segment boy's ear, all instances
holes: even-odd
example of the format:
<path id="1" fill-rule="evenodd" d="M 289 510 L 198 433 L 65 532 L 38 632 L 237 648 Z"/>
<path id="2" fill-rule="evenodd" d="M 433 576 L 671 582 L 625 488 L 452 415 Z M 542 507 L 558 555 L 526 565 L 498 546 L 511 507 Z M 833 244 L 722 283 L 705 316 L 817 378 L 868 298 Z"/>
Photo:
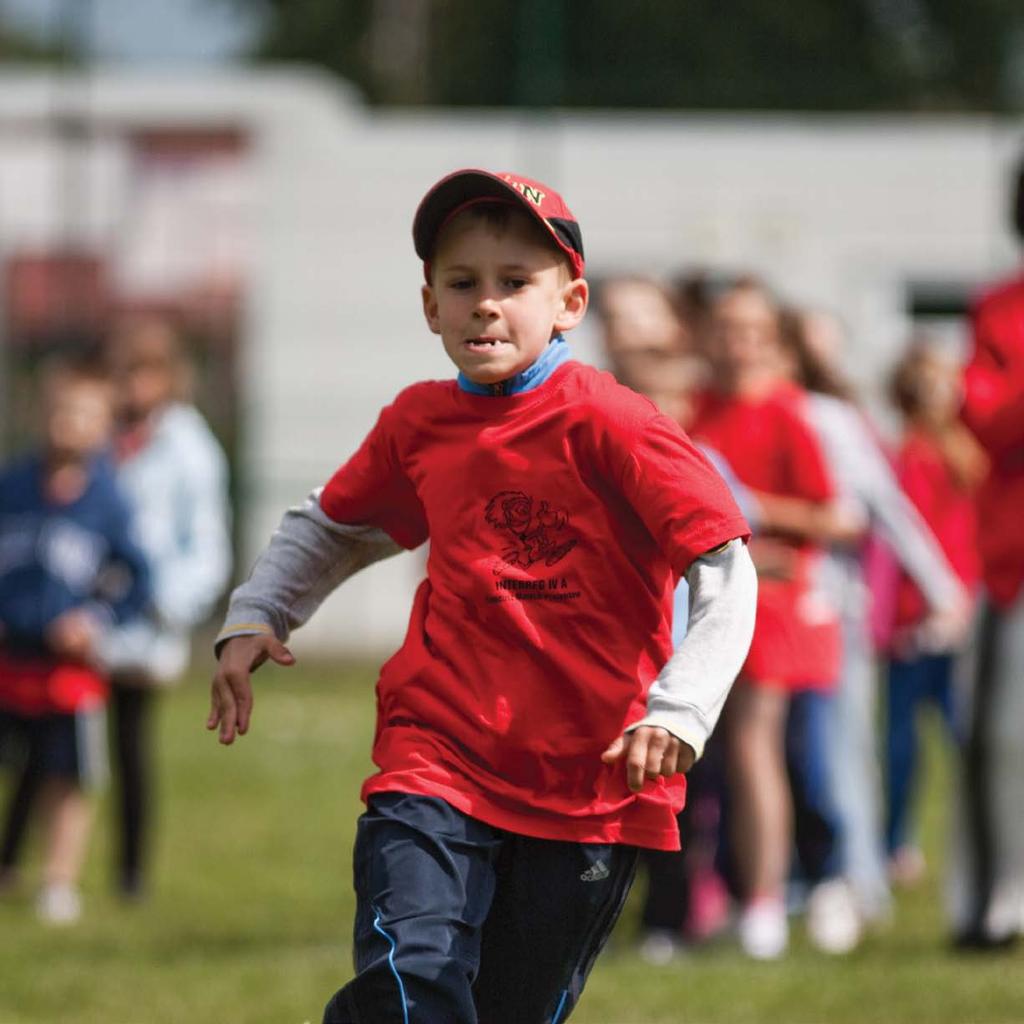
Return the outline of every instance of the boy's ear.
<path id="1" fill-rule="evenodd" d="M 555 319 L 553 326 L 560 332 L 571 330 L 581 322 L 587 310 L 589 302 L 589 286 L 584 278 L 576 278 L 564 286 L 562 298 L 562 306 Z"/>
<path id="2" fill-rule="evenodd" d="M 423 285 L 421 291 L 424 315 L 428 326 L 431 332 L 439 335 L 441 332 L 438 311 L 438 304 L 433 288 L 429 285 Z"/>

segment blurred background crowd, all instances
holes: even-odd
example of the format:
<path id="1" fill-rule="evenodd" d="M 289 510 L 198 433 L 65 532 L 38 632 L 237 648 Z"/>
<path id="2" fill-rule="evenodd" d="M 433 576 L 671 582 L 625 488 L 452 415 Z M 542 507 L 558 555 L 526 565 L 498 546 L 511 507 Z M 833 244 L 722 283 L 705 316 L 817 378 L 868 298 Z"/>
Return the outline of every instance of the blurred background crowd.
<path id="1" fill-rule="evenodd" d="M 842 956 L 893 919 L 893 887 L 917 885 L 927 868 L 916 834 L 921 710 L 937 709 L 958 768 L 945 799 L 952 841 L 944 868 L 949 938 L 972 949 L 999 950 L 1024 931 L 1024 571 L 1019 524 L 1024 508 L 1024 288 L 1017 251 L 1024 218 L 1019 159 L 1024 98 L 1024 14 L 1010 0 L 705 5 L 423 2 L 1 0 L 0 5 L 0 510 L 0 758 L 5 773 L 0 888 L 15 891 L 30 823 L 46 828 L 37 914 L 52 924 L 77 921 L 94 793 L 104 785 L 108 721 L 115 788 L 118 892 L 132 901 L 147 895 L 154 695 L 187 671 L 190 639 L 265 541 L 282 510 L 324 479 L 361 439 L 379 406 L 409 379 L 445 374 L 443 357 L 418 323 L 418 269 L 408 235 L 415 200 L 426 184 L 454 166 L 510 167 L 551 182 L 569 197 L 583 228 L 595 299 L 588 326 L 570 340 L 577 357 L 599 363 L 686 428 L 724 475 L 751 524 L 760 585 L 758 660 L 734 692 L 709 750 L 691 774 L 681 853 L 648 856 L 638 951 L 653 964 L 728 933 L 751 958 L 782 958 L 797 914 L 815 947 Z M 374 656 L 399 642 L 421 554 L 372 568 L 310 625 L 304 649 L 323 657 Z M 677 626 L 685 626 L 686 587 L 677 596 Z"/>
<path id="2" fill-rule="evenodd" d="M 919 713 L 928 703 L 940 710 L 952 743 L 966 742 L 972 711 L 954 677 L 965 671 L 972 618 L 983 578 L 979 536 L 979 492 L 990 471 L 990 455 L 960 418 L 965 395 L 963 366 L 933 337 L 909 336 L 886 386 L 901 427 L 893 445 L 883 440 L 842 369 L 847 341 L 841 323 L 823 311 L 789 306 L 752 275 L 717 280 L 704 272 L 671 284 L 640 276 L 609 279 L 600 290 L 599 307 L 607 360 L 620 381 L 646 395 L 692 434 L 729 482 L 755 531 L 750 547 L 759 575 L 758 623 L 752 652 L 708 755 L 691 773 L 683 855 L 652 855 L 641 952 L 656 962 L 670 957 L 683 941 L 703 941 L 731 923 L 730 899 L 739 901 L 738 938 L 749 955 L 772 960 L 786 950 L 788 912 L 803 907 L 811 942 L 832 954 L 851 952 L 865 928 L 885 922 L 892 911 L 891 886 L 919 883 L 925 867 L 914 829 Z M 959 942 L 990 945 L 1008 936 L 971 919 L 964 878 L 950 878 Z M 972 776 L 961 798 L 974 807 L 991 799 Z M 1003 537 L 1001 558 L 1014 543 Z"/>

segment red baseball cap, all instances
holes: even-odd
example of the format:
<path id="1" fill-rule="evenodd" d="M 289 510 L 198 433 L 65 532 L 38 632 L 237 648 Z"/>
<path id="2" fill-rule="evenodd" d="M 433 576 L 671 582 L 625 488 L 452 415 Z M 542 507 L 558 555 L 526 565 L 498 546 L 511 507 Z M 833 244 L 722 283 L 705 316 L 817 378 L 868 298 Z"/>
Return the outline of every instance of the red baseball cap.
<path id="1" fill-rule="evenodd" d="M 429 263 L 439 232 L 454 215 L 469 206 L 489 200 L 511 203 L 525 210 L 549 232 L 555 244 L 565 253 L 571 264 L 574 277 L 581 277 L 584 270 L 584 252 L 579 224 L 560 195 L 544 184 L 517 174 L 504 172 L 496 173 L 472 168 L 455 171 L 438 181 L 426 194 L 418 206 L 413 223 L 414 249 L 425 265 L 425 273 L 429 276 Z"/>

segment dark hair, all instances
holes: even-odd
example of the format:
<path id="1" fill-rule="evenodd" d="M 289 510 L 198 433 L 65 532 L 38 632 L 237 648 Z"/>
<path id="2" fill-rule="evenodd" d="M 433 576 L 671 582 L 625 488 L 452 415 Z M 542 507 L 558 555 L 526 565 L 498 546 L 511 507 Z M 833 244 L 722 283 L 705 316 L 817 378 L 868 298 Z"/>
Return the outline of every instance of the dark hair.
<path id="1" fill-rule="evenodd" d="M 494 200 L 477 202 L 468 206 L 463 210 L 457 212 L 449 219 L 453 221 L 456 217 L 465 216 L 483 222 L 489 227 L 499 231 L 507 230 L 514 216 L 530 221 L 532 226 L 537 227 L 534 221 L 522 210 L 510 203 Z"/>
<path id="2" fill-rule="evenodd" d="M 79 352 L 66 352 L 50 356 L 40 363 L 38 374 L 40 382 L 44 385 L 51 384 L 55 381 L 109 385 L 111 381 L 111 376 L 105 363 L 98 352 L 88 350 Z"/>
<path id="3" fill-rule="evenodd" d="M 676 305 L 684 319 L 695 326 L 705 321 L 709 315 L 713 304 L 715 284 L 709 271 L 701 267 L 678 276 L 671 282 L 676 298 Z"/>
<path id="4" fill-rule="evenodd" d="M 779 340 L 782 347 L 792 355 L 799 384 L 808 391 L 828 395 L 848 401 L 854 400 L 853 389 L 837 370 L 820 357 L 807 340 L 806 312 L 794 307 L 783 307 L 779 314 Z"/>
<path id="5" fill-rule="evenodd" d="M 177 321 L 173 316 L 141 310 L 126 310 L 119 315 L 109 330 L 102 353 L 108 371 L 112 376 L 117 364 L 116 357 L 119 350 L 126 348 L 130 351 L 148 345 L 157 349 L 159 361 L 165 364 L 167 371 L 173 378 L 171 392 L 174 399 L 187 402 L 191 401 L 194 384 L 192 359 L 188 351 L 184 334 Z"/>
<path id="6" fill-rule="evenodd" d="M 537 244 L 545 246 L 560 256 L 568 269 L 571 277 L 575 276 L 568 256 L 557 244 L 549 233 L 527 212 L 514 203 L 497 199 L 475 202 L 458 211 L 438 230 L 430 260 L 431 265 L 436 255 L 437 244 L 447 226 L 457 218 L 466 217 L 482 223 L 499 235 L 508 231 L 511 224 L 516 223 L 523 225 Z"/>

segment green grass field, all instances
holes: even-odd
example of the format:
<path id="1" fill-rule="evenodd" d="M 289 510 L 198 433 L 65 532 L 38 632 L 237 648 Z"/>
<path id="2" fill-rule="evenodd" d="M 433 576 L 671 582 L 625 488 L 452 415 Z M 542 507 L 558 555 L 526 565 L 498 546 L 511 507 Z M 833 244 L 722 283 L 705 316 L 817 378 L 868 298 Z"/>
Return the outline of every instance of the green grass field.
<path id="1" fill-rule="evenodd" d="M 256 716 L 251 734 L 227 750 L 202 728 L 207 708 L 206 681 L 198 676 L 163 698 L 160 710 L 160 823 L 152 896 L 143 905 L 123 906 L 111 895 L 106 807 L 101 808 L 85 881 L 86 915 L 73 929 L 54 931 L 35 922 L 31 901 L 37 858 L 28 859 L 25 890 L 0 902 L 0 1024 L 299 1024 L 319 1021 L 325 999 L 348 978 L 352 905 L 349 864 L 359 782 L 367 771 L 373 716 L 372 667 L 299 667 L 293 670 L 267 669 L 258 676 Z M 931 866 L 927 885 L 900 898 L 894 923 L 846 960 L 832 960 L 808 948 L 796 924 L 794 949 L 782 964 L 751 964 L 726 942 L 665 968 L 649 968 L 631 952 L 636 909 L 627 911 L 573 1018 L 574 1024 L 812 1024 L 1024 1022 L 1024 953 L 986 957 L 953 955 L 946 948 L 938 883 L 945 826 L 942 793 L 948 767 L 933 737 L 925 819 L 926 846 Z"/>

